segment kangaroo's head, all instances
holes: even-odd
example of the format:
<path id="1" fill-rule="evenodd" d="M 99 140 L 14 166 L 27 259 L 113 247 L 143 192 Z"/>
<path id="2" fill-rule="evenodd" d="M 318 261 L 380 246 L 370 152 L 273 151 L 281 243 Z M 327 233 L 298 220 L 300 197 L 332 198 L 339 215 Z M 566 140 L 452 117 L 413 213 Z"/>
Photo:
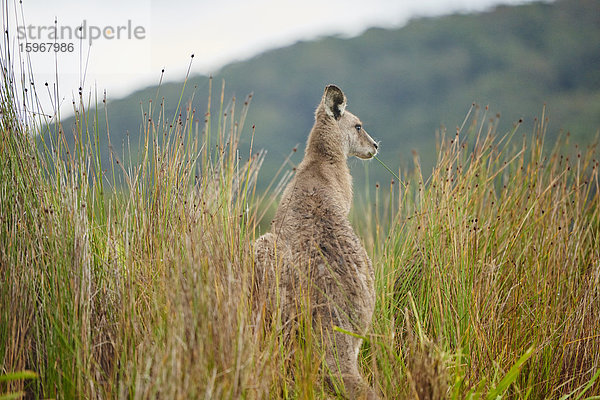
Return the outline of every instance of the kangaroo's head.
<path id="1" fill-rule="evenodd" d="M 334 85 L 328 85 L 325 89 L 321 104 L 323 107 L 328 117 L 334 120 L 334 126 L 338 127 L 339 142 L 342 144 L 346 157 L 353 156 L 363 159 L 369 159 L 377 154 L 378 145 L 364 129 L 360 120 L 358 117 L 346 110 L 346 97 L 340 88 Z"/>

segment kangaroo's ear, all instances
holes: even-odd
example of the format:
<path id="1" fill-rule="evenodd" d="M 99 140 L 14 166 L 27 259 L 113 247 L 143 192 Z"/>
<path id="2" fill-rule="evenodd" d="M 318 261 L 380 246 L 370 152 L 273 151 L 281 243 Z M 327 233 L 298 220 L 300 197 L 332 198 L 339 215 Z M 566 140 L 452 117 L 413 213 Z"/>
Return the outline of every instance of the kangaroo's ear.
<path id="1" fill-rule="evenodd" d="M 346 98 L 344 94 L 340 88 L 334 85 L 328 85 L 325 89 L 323 97 L 323 101 L 327 114 L 333 117 L 338 121 L 345 112 L 346 104 Z"/>

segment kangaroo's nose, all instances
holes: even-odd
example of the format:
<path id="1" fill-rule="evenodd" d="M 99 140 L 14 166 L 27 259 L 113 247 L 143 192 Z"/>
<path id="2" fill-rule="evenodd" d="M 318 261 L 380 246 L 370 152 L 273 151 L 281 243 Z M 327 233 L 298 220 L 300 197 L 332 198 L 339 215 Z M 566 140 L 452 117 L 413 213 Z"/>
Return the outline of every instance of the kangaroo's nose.
<path id="1" fill-rule="evenodd" d="M 378 145 L 375 141 L 374 145 L 375 149 L 378 149 Z"/>

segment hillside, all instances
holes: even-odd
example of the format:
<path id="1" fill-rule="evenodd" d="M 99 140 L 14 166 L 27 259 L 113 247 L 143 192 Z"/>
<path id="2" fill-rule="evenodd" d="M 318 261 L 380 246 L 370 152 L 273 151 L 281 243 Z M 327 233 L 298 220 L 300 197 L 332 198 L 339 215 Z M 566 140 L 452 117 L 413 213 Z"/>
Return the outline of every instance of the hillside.
<path id="1" fill-rule="evenodd" d="M 226 85 L 226 100 L 235 94 L 240 102 L 249 92 L 254 94 L 243 137 L 242 150 L 250 141 L 249 127 L 256 125 L 255 148 L 268 149 L 262 175 L 267 182 L 295 144 L 303 144 L 313 121 L 313 113 L 326 83 L 335 83 L 341 86 L 349 97 L 349 109 L 360 116 L 370 134 L 381 142 L 380 158 L 393 168 L 412 166 L 411 150 L 417 150 L 426 169 L 434 163 L 436 131 L 445 126 L 451 133 L 462 121 L 473 102 L 483 106 L 488 105 L 490 118 L 501 112 L 499 132 L 508 131 L 514 122 L 522 118 L 524 123 L 521 133 L 532 132 L 534 118 L 540 115 L 545 103 L 550 121 L 548 137 L 552 141 L 562 130 L 570 132 L 576 142 L 589 143 L 600 126 L 600 10 L 596 0 L 564 0 L 553 3 L 537 3 L 514 7 L 500 7 L 488 13 L 416 20 L 397 30 L 372 29 L 357 37 L 349 39 L 331 37 L 267 52 L 249 60 L 226 66 L 214 77 L 213 98 L 217 98 L 224 78 Z M 124 98 L 107 102 L 112 144 L 122 144 L 127 131 L 135 144 L 142 119 L 140 104 L 156 98 L 157 87 L 149 87 Z M 200 117 L 206 108 L 208 77 L 194 76 L 188 82 L 183 100 L 189 99 L 195 90 L 193 105 Z M 165 97 L 169 116 L 173 114 L 183 86 L 181 81 L 161 85 L 159 97 Z M 376 179 L 387 180 L 390 174 L 375 164 L 369 173 Z M 71 119 L 63 122 L 67 130 L 74 124 Z M 362 172 L 362 163 L 354 163 L 358 170 Z"/>

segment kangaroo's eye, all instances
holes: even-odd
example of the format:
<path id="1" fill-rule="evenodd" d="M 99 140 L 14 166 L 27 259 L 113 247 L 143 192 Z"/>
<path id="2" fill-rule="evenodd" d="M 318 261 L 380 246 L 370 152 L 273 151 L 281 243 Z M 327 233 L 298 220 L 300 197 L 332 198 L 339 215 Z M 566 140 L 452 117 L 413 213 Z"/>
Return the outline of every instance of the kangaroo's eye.
<path id="1" fill-rule="evenodd" d="M 363 127 L 359 124 L 358 124 L 356 125 L 355 126 L 356 130 L 360 132 L 362 128 Z"/>

